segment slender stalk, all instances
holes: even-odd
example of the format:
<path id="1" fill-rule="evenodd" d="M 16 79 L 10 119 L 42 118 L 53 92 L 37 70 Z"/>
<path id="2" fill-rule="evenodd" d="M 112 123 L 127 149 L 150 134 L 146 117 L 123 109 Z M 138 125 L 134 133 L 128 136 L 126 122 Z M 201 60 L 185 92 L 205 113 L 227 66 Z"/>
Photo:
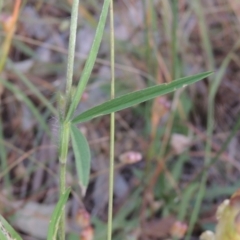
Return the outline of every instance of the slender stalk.
<path id="1" fill-rule="evenodd" d="M 66 190 L 66 165 L 68 152 L 68 148 L 70 132 L 69 123 L 64 123 L 62 124 L 62 128 L 60 131 L 60 149 L 59 153 L 60 171 L 59 179 L 60 185 L 60 195 L 64 194 Z M 65 207 L 63 207 L 62 210 L 60 222 L 59 231 L 59 235 L 61 240 L 65 240 Z"/>
<path id="2" fill-rule="evenodd" d="M 3 143 L 3 141 L 1 141 L 0 144 L 0 150 L 1 166 L 0 164 L 2 171 L 3 169 L 2 173 L 3 172 L 8 168 L 7 156 L 7 153 L 5 147 Z M 11 181 L 10 176 L 8 172 L 7 171 L 4 175 L 4 184 L 7 190 L 8 189 L 9 191 L 9 187 L 11 186 Z M 0 140 L 4 140 L 3 131 L 3 124 L 1 116 L 0 118 Z M 1 107 L 0 109 L 0 114 L 1 112 Z M 0 178 L 1 180 L 1 176 Z"/>
<path id="3" fill-rule="evenodd" d="M 112 240 L 112 228 L 113 208 L 113 199 L 114 179 L 114 148 L 115 128 L 115 113 L 111 113 L 110 134 L 110 157 L 109 178 L 109 192 L 108 223 L 108 240 Z M 115 60 L 114 51 L 114 21 L 113 4 L 113 0 L 111 0 L 110 3 L 110 39 L 111 59 L 111 98 L 113 99 L 115 96 L 115 73 L 114 58 Z"/>
<path id="4" fill-rule="evenodd" d="M 0 0 L 0 13 L 1 13 L 3 6 L 3 0 Z"/>
<path id="5" fill-rule="evenodd" d="M 1 50 L 0 65 L 0 73 L 3 71 L 6 61 L 11 45 L 13 36 L 15 32 L 16 25 L 18 18 L 21 4 L 21 0 L 16 0 L 15 3 L 14 7 L 13 12 L 10 19 L 6 23 L 4 27 L 4 31 L 6 32 L 6 36 L 4 41 L 1 46 Z M 0 11 L 2 8 L 3 3 L 1 1 L 0 3 Z"/>
<path id="6" fill-rule="evenodd" d="M 173 80 L 180 76 L 178 76 L 178 55 L 177 57 L 178 51 L 177 37 L 178 25 L 178 1 L 176 0 L 172 0 L 172 37 L 171 41 L 172 51 L 172 80 Z M 180 96 L 183 90 L 179 90 L 175 92 L 172 107 L 168 121 L 166 125 L 166 129 L 163 138 L 159 154 L 158 155 L 158 159 L 162 159 L 162 158 L 166 152 L 167 146 L 169 142 L 171 135 L 173 125 L 175 117 L 175 111 L 176 111 Z"/>
<path id="7" fill-rule="evenodd" d="M 216 69 L 215 68 L 214 56 L 213 55 L 211 43 L 209 38 L 208 29 L 204 16 L 204 14 L 201 2 L 202 1 L 196 0 L 191 2 L 192 6 L 195 11 L 197 15 L 199 20 L 200 32 L 202 40 L 203 48 L 207 56 L 207 67 L 212 70 Z M 211 161 L 211 146 L 212 138 L 214 127 L 214 118 L 215 96 L 217 88 L 215 86 L 213 81 L 211 81 L 210 84 L 208 97 L 207 126 L 207 139 L 205 149 L 204 163 L 204 167 L 208 166 Z M 203 172 L 200 184 L 198 193 L 196 197 L 196 201 L 194 207 L 193 213 L 192 213 L 186 238 L 186 240 L 189 240 L 195 224 L 199 216 L 200 210 L 206 189 L 206 185 L 208 173 L 208 170 Z M 213 80 L 213 76 L 209 79 Z M 214 88 L 216 90 L 212 92 Z"/>
<path id="8" fill-rule="evenodd" d="M 59 155 L 60 169 L 59 179 L 60 185 L 60 195 L 64 194 L 66 190 L 66 166 L 68 151 L 70 132 L 70 123 L 64 119 L 69 105 L 71 100 L 72 82 L 74 63 L 74 59 L 76 40 L 77 23 L 78 17 L 78 12 L 79 0 L 74 0 L 72 5 L 71 18 L 70 35 L 69 39 L 68 58 L 67 72 L 66 81 L 66 86 L 65 107 L 65 111 L 63 115 L 63 119 L 61 120 L 60 133 Z M 62 210 L 59 229 L 59 234 L 60 240 L 65 240 L 65 207 L 63 207 Z M 60 111 L 60 115 L 62 114 Z"/>
<path id="9" fill-rule="evenodd" d="M 173 16 L 172 29 L 172 42 L 171 40 L 172 48 L 172 79 L 176 79 L 178 76 L 177 77 L 178 63 L 178 58 L 177 53 L 178 55 L 177 37 L 178 19 L 178 0 L 173 0 L 172 5 Z"/>
<path id="10" fill-rule="evenodd" d="M 74 0 L 72 4 L 71 20 L 70 31 L 69 43 L 68 52 L 68 62 L 67 66 L 66 93 L 66 97 L 69 102 L 71 98 L 72 81 L 74 64 L 75 47 L 76 43 L 76 36 L 77 28 L 78 14 L 79 4 L 79 0 Z"/>

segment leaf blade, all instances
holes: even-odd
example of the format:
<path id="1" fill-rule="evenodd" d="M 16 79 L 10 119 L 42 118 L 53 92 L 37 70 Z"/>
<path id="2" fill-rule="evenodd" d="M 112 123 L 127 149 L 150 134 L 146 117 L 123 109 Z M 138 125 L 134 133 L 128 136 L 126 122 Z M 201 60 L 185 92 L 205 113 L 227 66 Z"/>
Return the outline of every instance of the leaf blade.
<path id="1" fill-rule="evenodd" d="M 66 193 L 62 194 L 55 208 L 51 217 L 50 224 L 49 224 L 47 240 L 56 240 L 57 238 L 57 233 L 61 216 L 62 209 L 66 203 L 68 199 L 71 189 L 69 188 L 64 192 Z"/>
<path id="2" fill-rule="evenodd" d="M 22 240 L 22 239 L 19 235 L 13 228 L 2 216 L 1 214 L 0 217 L 0 234 L 1 240 Z M 9 238 L 10 235 L 11 238 Z M 9 236 L 8 235 L 9 233 Z"/>
<path id="3" fill-rule="evenodd" d="M 87 187 L 89 181 L 90 169 L 90 164 L 91 160 L 90 151 L 89 145 L 85 137 L 76 126 L 72 124 L 71 127 L 71 139 L 72 141 L 74 154 L 78 177 L 80 182 L 80 185 L 85 188 Z"/>
<path id="4" fill-rule="evenodd" d="M 119 111 L 124 109 L 146 101 L 154 98 L 174 91 L 178 89 L 201 80 L 213 73 L 211 72 L 202 73 L 188 77 L 181 78 L 170 83 L 158 85 L 151 87 L 138 91 L 133 92 L 108 101 L 104 103 L 94 107 L 86 111 L 75 117 L 72 121 L 72 123 L 77 123 L 84 122 L 103 115 L 109 114 L 113 112 Z"/>
<path id="5" fill-rule="evenodd" d="M 67 118 L 67 120 L 71 118 L 79 102 L 84 91 L 92 71 L 95 61 L 96 60 L 100 45 L 104 31 L 104 29 L 108 13 L 109 3 L 110 5 L 110 0 L 104 0 L 104 1 L 101 14 L 99 19 L 98 24 L 93 42 L 89 55 L 84 68 L 75 93 L 73 97 L 73 99 L 69 108 L 67 112 L 66 120 Z"/>

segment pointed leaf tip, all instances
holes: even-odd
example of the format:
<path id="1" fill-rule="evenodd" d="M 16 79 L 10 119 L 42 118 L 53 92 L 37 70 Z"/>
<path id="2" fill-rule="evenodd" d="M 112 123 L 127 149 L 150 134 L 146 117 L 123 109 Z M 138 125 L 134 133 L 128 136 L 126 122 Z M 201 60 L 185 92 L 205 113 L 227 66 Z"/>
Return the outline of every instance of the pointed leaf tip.
<path id="1" fill-rule="evenodd" d="M 124 95 L 108 101 L 102 104 L 96 106 L 86 111 L 75 117 L 72 121 L 72 123 L 78 123 L 87 121 L 97 117 L 119 111 L 138 104 L 152 99 L 158 96 L 164 95 L 172 92 L 176 90 L 194 83 L 203 79 L 207 77 L 213 73 L 211 72 L 206 72 L 191 76 L 178 79 L 167 84 L 163 84 L 150 87 Z"/>

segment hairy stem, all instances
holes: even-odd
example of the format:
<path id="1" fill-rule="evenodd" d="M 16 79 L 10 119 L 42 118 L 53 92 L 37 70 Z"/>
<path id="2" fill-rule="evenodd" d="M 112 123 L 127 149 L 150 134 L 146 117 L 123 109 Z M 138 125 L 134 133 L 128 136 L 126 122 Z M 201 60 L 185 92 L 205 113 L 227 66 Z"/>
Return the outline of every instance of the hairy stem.
<path id="1" fill-rule="evenodd" d="M 74 60 L 75 49 L 76 41 L 77 24 L 78 18 L 79 0 L 74 0 L 72 6 L 71 18 L 70 33 L 69 41 L 68 54 L 67 74 L 66 83 L 66 96 L 68 100 L 69 102 L 71 98 L 72 80 L 73 76 Z"/>
<path id="2" fill-rule="evenodd" d="M 59 177 L 60 185 L 60 195 L 64 194 L 66 190 L 66 165 L 68 152 L 70 132 L 70 123 L 65 120 L 67 111 L 71 100 L 72 82 L 74 63 L 74 57 L 76 41 L 76 35 L 78 16 L 78 12 L 79 0 L 73 0 L 72 7 L 71 16 L 70 35 L 69 39 L 68 58 L 67 70 L 66 83 L 65 110 L 61 124 L 60 135 L 59 153 L 60 171 Z M 62 208 L 59 230 L 59 234 L 60 240 L 65 240 L 65 207 Z"/>
<path id="3" fill-rule="evenodd" d="M 68 148 L 70 132 L 70 124 L 68 123 L 63 123 L 61 127 L 60 138 L 59 158 L 60 166 L 60 173 L 59 177 L 60 187 L 60 195 L 64 194 L 66 190 L 66 165 L 68 152 Z M 65 240 L 65 207 L 63 207 L 61 215 L 59 230 L 59 234 L 60 240 Z"/>

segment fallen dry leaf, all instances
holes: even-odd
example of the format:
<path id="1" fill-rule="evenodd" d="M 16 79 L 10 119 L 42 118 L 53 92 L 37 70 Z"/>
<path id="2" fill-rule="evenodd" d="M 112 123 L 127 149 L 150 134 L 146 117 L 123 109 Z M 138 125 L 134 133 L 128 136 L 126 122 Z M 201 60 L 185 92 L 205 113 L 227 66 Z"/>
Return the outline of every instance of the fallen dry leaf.
<path id="1" fill-rule="evenodd" d="M 187 226 L 186 223 L 180 222 L 181 221 L 176 221 L 171 228 L 170 233 L 172 237 L 177 238 L 183 238 L 185 235 L 187 230 Z"/>
<path id="2" fill-rule="evenodd" d="M 119 158 L 120 161 L 125 164 L 132 164 L 138 162 L 142 160 L 142 154 L 138 152 L 131 151 L 127 151 L 129 152 L 126 152 L 120 155 Z"/>
<path id="3" fill-rule="evenodd" d="M 155 220 L 148 222 L 145 223 L 142 228 L 142 231 L 145 236 L 150 237 L 159 238 L 163 238 L 169 236 L 171 233 L 172 226 L 173 226 L 176 221 L 176 220 L 174 217 L 170 216 L 159 220 Z"/>
<path id="4" fill-rule="evenodd" d="M 170 141 L 171 146 L 177 154 L 181 154 L 183 152 L 190 146 L 191 142 L 191 138 L 188 137 L 184 135 L 180 134 L 174 133 L 171 138 L 171 143 Z"/>
<path id="5" fill-rule="evenodd" d="M 27 234 L 28 234 L 33 237 L 40 239 L 46 239 L 47 237 L 47 233 L 50 219 L 53 211 L 56 205 L 57 204 L 41 204 L 34 202 L 27 202 L 23 207 L 22 204 L 24 204 L 21 201 L 12 203 L 12 206 L 17 209 L 18 209 L 13 219 L 12 223 L 15 228 L 22 231 Z M 66 209 L 68 209 L 70 205 L 66 204 Z"/>

